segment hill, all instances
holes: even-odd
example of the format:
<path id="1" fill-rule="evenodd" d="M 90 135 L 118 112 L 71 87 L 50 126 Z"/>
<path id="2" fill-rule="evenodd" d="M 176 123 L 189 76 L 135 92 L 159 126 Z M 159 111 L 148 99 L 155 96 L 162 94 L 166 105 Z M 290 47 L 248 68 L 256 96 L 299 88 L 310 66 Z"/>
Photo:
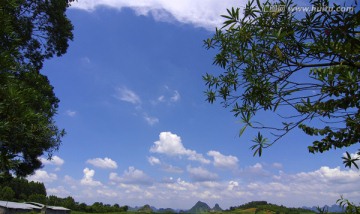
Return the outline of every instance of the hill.
<path id="1" fill-rule="evenodd" d="M 211 209 L 206 203 L 199 201 L 189 210 L 185 212 L 188 213 L 195 214 L 202 213 L 206 213 L 210 211 Z"/>
<path id="2" fill-rule="evenodd" d="M 253 214 L 257 213 L 261 214 L 264 213 L 269 214 L 276 213 L 297 214 L 311 214 L 316 212 L 307 209 L 299 208 L 288 208 L 284 206 L 275 205 L 275 204 L 268 203 L 265 201 L 254 201 L 235 207 L 230 207 L 229 213 L 240 213 Z"/>
<path id="3" fill-rule="evenodd" d="M 211 210 L 211 211 L 220 212 L 224 210 L 218 205 L 220 204 L 215 204 L 215 205 Z"/>

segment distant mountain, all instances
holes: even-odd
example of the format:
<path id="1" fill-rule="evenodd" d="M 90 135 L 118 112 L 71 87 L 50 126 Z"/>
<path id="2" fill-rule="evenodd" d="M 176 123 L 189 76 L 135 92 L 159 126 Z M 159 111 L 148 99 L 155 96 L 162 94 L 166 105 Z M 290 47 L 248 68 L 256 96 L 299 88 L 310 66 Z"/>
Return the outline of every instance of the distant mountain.
<path id="1" fill-rule="evenodd" d="M 218 205 L 220 204 L 215 204 L 215 206 L 210 210 L 213 211 L 219 211 L 217 212 L 222 211 L 224 210 Z"/>
<path id="2" fill-rule="evenodd" d="M 335 204 L 331 206 L 325 205 L 324 208 L 325 206 L 325 210 L 327 210 L 329 212 L 337 212 L 342 213 L 340 212 L 345 212 L 345 210 L 340 206 Z M 318 211 L 316 206 L 310 207 L 303 206 L 302 208 L 314 211 Z M 324 207 L 319 207 L 322 208 Z"/>
<path id="3" fill-rule="evenodd" d="M 144 206 L 138 209 L 137 212 L 146 213 L 152 213 L 153 211 L 153 209 L 149 206 L 151 205 L 144 205 Z"/>
<path id="4" fill-rule="evenodd" d="M 211 209 L 206 203 L 199 201 L 189 210 L 185 212 L 187 213 L 196 214 L 201 213 L 205 213 L 210 211 Z"/>
<path id="5" fill-rule="evenodd" d="M 178 213 L 178 212 L 170 208 L 161 208 L 157 210 L 157 213 L 172 214 Z"/>

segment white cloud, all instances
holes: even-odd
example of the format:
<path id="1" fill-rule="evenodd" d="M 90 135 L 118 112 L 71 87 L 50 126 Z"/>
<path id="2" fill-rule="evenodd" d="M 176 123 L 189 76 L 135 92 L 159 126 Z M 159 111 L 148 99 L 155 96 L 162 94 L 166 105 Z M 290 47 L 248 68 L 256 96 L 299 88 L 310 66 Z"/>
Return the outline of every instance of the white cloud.
<path id="1" fill-rule="evenodd" d="M 53 173 L 49 173 L 44 170 L 36 170 L 34 174 L 32 175 L 27 177 L 27 179 L 31 181 L 44 182 L 49 183 L 54 181 L 57 180 L 57 175 Z"/>
<path id="2" fill-rule="evenodd" d="M 164 90 L 162 95 L 159 96 L 156 100 L 152 100 L 151 103 L 151 104 L 156 105 L 160 103 L 164 103 L 170 105 L 179 101 L 181 97 L 180 93 L 176 90 L 173 90 L 169 88 L 169 87 L 165 85 L 163 89 Z"/>
<path id="3" fill-rule="evenodd" d="M 284 166 L 280 163 L 273 163 L 272 166 L 273 167 L 277 169 L 282 169 L 283 167 Z"/>
<path id="4" fill-rule="evenodd" d="M 137 184 L 148 185 L 152 183 L 152 179 L 141 170 L 137 169 L 132 166 L 131 166 L 127 169 L 129 170 L 125 170 L 122 176 L 118 176 L 117 173 L 112 172 L 109 176 L 110 181 L 114 182 L 118 182 L 128 184 Z"/>
<path id="5" fill-rule="evenodd" d="M 161 162 L 158 158 L 151 156 L 152 157 L 148 157 L 148 162 L 152 165 L 156 165 L 161 164 Z"/>
<path id="6" fill-rule="evenodd" d="M 238 167 L 238 158 L 234 156 L 228 155 L 230 156 L 226 156 L 217 151 L 210 151 L 206 154 L 209 156 L 213 157 L 214 161 L 213 163 L 215 167 L 222 168 L 233 169 L 237 169 Z"/>
<path id="7" fill-rule="evenodd" d="M 88 168 L 86 168 L 83 170 L 84 176 L 81 180 L 80 182 L 82 185 L 91 186 L 100 186 L 103 184 L 99 181 L 93 180 L 94 174 L 95 176 L 95 171 Z"/>
<path id="8" fill-rule="evenodd" d="M 149 125 L 153 125 L 159 123 L 159 119 L 155 117 L 148 116 L 147 114 L 144 114 L 144 118 Z"/>
<path id="9" fill-rule="evenodd" d="M 38 159 L 45 165 L 51 165 L 62 166 L 64 164 L 64 160 L 59 157 L 55 155 L 55 156 L 52 157 L 51 160 L 44 158 L 42 157 Z"/>
<path id="10" fill-rule="evenodd" d="M 183 169 L 179 167 L 171 165 L 165 164 L 162 166 L 162 170 L 170 173 L 183 173 Z"/>
<path id="11" fill-rule="evenodd" d="M 67 110 L 66 113 L 66 115 L 71 116 L 69 117 L 73 117 L 76 116 L 77 112 L 72 110 Z"/>
<path id="12" fill-rule="evenodd" d="M 165 97 L 166 96 L 162 95 L 158 97 L 157 101 L 160 102 L 164 102 L 165 101 Z"/>
<path id="13" fill-rule="evenodd" d="M 115 88 L 116 94 L 114 95 L 116 99 L 120 99 L 119 100 L 131 103 L 135 105 L 141 104 L 141 100 L 139 96 L 134 92 L 133 91 L 128 89 L 125 87 L 117 87 L 119 88 Z"/>
<path id="14" fill-rule="evenodd" d="M 46 188 L 46 191 L 48 195 L 54 195 L 62 197 L 66 197 L 70 195 L 71 193 L 71 192 L 67 190 L 64 186 L 57 186 L 59 187 L 51 188 Z"/>
<path id="15" fill-rule="evenodd" d="M 218 175 L 215 173 L 210 172 L 207 170 L 201 167 L 195 167 L 187 166 L 187 171 L 190 175 L 191 178 L 195 181 L 213 181 L 217 179 L 218 179 Z"/>
<path id="16" fill-rule="evenodd" d="M 170 98 L 171 102 L 176 102 L 180 100 L 180 96 L 179 92 L 175 90 L 173 96 Z"/>
<path id="17" fill-rule="evenodd" d="M 192 150 L 186 149 L 181 142 L 181 138 L 177 135 L 170 132 L 161 132 L 159 136 L 159 141 L 154 142 L 154 145 L 150 148 L 150 152 L 164 154 L 170 156 L 187 156 L 189 160 L 199 161 L 199 162 L 207 164 L 211 162 L 210 161 L 204 158 L 202 154 L 198 154 L 196 151 Z"/>
<path id="18" fill-rule="evenodd" d="M 119 194 L 115 191 L 110 189 L 101 189 L 97 190 L 97 193 L 102 196 L 108 197 L 112 198 L 110 197 L 117 197 L 118 195 Z"/>
<path id="19" fill-rule="evenodd" d="M 107 157 L 103 158 L 105 159 L 98 158 L 92 159 L 87 160 L 86 162 L 96 167 L 107 169 L 116 169 L 118 167 L 116 162 L 111 159 Z"/>
<path id="20" fill-rule="evenodd" d="M 230 206 L 239 205 L 239 201 L 246 202 L 256 200 L 265 200 L 269 202 L 294 207 L 306 205 L 307 206 L 322 206 L 326 204 L 334 204 L 341 194 L 342 194 L 351 201 L 360 201 L 360 179 L 358 171 L 325 166 L 313 171 L 294 173 L 288 174 L 284 172 L 279 173 L 271 172 L 272 176 L 265 177 L 250 173 L 249 177 L 242 177 L 225 179 L 205 168 L 203 166 L 199 167 L 188 166 L 186 170 L 191 180 L 180 178 L 167 177 L 157 182 L 153 180 L 141 170 L 131 167 L 126 170 L 120 175 L 114 172 L 110 173 L 108 181 L 103 181 L 102 185 L 99 181 L 94 181 L 94 170 L 84 169 L 84 177 L 80 182 L 68 176 L 63 179 L 64 185 L 57 184 L 58 180 L 50 185 L 45 183 L 46 187 L 51 189 L 51 193 L 64 195 L 66 193 L 82 200 L 89 201 L 98 201 L 105 197 L 109 203 L 115 203 L 121 200 L 123 204 L 134 205 L 149 203 L 158 207 L 189 208 L 194 205 L 194 198 L 200 198 L 210 204 L 220 203 L 221 208 L 226 208 Z M 258 163 L 250 167 L 254 170 L 266 170 L 266 166 L 272 168 L 271 164 L 262 163 Z M 79 185 L 79 183 L 85 184 L 87 185 Z"/>
<path id="21" fill-rule="evenodd" d="M 72 8 L 76 8 L 91 11 L 100 6 L 106 6 L 120 10 L 123 8 L 131 8 L 139 15 L 152 16 L 155 20 L 162 21 L 175 21 L 182 23 L 190 24 L 208 29 L 214 30 L 215 26 L 219 26 L 225 20 L 220 16 L 226 14 L 226 9 L 233 6 L 242 7 L 248 2 L 245 0 L 238 1 L 232 0 L 224 0 L 220 1 L 216 0 L 204 0 L 200 1 L 186 0 L 174 0 L 170 1 L 166 0 L 150 0 L 146 1 L 140 0 L 134 0 L 130 1 L 124 0 L 83 0 L 72 3 Z"/>

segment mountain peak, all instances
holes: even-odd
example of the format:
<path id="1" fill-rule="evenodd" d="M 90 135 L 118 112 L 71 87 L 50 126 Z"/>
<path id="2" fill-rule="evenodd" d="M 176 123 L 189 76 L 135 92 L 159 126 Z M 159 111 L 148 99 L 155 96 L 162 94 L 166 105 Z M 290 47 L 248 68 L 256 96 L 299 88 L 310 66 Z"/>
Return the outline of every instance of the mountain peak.
<path id="1" fill-rule="evenodd" d="M 209 212 L 211 209 L 206 203 L 199 201 L 191 208 L 191 209 L 186 212 L 189 213 L 193 213 L 191 214 L 200 213 Z"/>
<path id="2" fill-rule="evenodd" d="M 213 206 L 212 211 L 223 211 L 223 209 L 219 206 L 220 205 L 216 203 L 214 207 Z"/>

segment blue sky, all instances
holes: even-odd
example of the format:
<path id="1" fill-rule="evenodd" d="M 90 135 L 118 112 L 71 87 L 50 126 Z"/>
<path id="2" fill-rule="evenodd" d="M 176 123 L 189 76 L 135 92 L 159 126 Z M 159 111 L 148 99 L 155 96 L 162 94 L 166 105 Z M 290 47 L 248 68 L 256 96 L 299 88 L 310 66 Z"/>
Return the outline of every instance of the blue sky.
<path id="1" fill-rule="evenodd" d="M 346 150 L 340 150 L 314 155 L 308 153 L 307 148 L 312 139 L 296 130 L 267 150 L 261 158 L 252 157 L 251 140 L 257 131 L 248 129 L 240 139 L 238 135 L 241 125 L 238 118 L 234 118 L 229 109 L 224 109 L 220 103 L 210 104 L 205 101 L 205 85 L 201 77 L 207 72 L 222 72 L 211 63 L 216 52 L 203 48 L 203 40 L 211 36 L 222 21 L 220 17 L 232 5 L 241 5 L 242 1 L 165 1 L 161 0 L 143 1 L 127 1 L 117 0 L 99 1 L 83 0 L 73 4 L 67 13 L 74 26 L 75 39 L 70 44 L 67 54 L 60 58 L 55 58 L 46 62 L 43 71 L 49 78 L 61 102 L 56 120 L 59 127 L 65 128 L 67 133 L 59 150 L 51 161 L 42 158 L 44 166 L 28 179 L 44 182 L 49 195 L 56 195 L 60 197 L 72 196 L 77 201 L 91 204 L 97 201 L 112 204 L 138 206 L 149 204 L 154 206 L 188 209 L 199 200 L 206 202 L 211 206 L 218 202 L 223 209 L 255 200 L 266 200 L 270 202 L 290 206 L 334 204 L 341 194 L 354 201 L 360 201 L 359 171 L 344 169 L 340 158 Z M 259 120 L 273 123 L 274 118 L 266 114 L 261 114 Z M 357 151 L 354 147 L 347 149 L 352 152 Z"/>

